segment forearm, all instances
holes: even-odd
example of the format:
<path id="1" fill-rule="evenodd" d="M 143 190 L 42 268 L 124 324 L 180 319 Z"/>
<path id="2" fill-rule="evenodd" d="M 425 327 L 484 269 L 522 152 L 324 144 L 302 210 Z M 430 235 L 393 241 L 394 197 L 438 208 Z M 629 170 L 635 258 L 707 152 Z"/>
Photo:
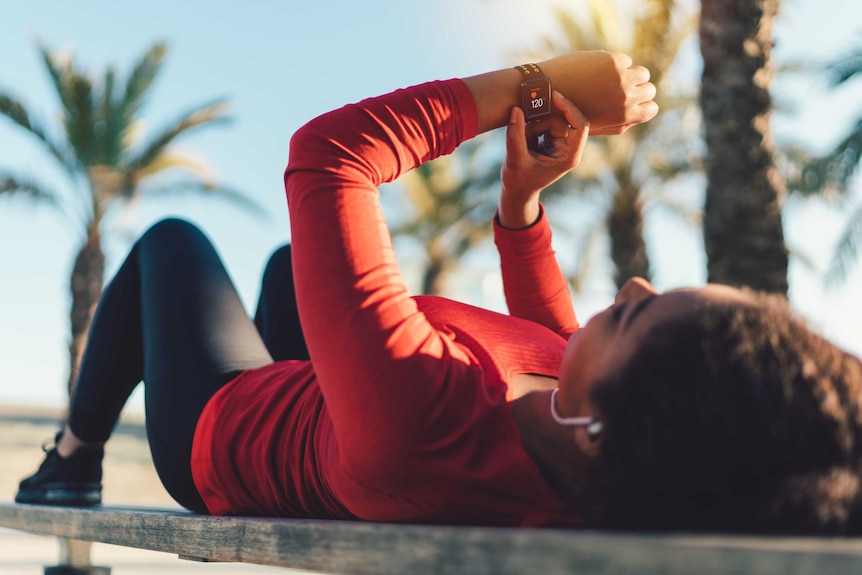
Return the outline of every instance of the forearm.
<path id="1" fill-rule="evenodd" d="M 589 120 L 591 133 L 596 134 L 618 133 L 626 127 L 647 121 L 656 115 L 658 108 L 652 100 L 656 89 L 650 84 L 648 71 L 640 66 L 633 66 L 630 58 L 626 55 L 601 51 L 574 52 L 537 63 L 550 79 L 552 87 L 574 102 Z M 506 125 L 512 107 L 520 104 L 519 87 L 523 77 L 517 69 L 509 68 L 470 77 L 463 79 L 473 93 L 479 116 L 479 133 Z"/>
<path id="2" fill-rule="evenodd" d="M 567 338 L 579 327 L 572 303 L 567 282 L 560 268 L 551 245 L 551 231 L 546 218 L 541 217 L 541 209 L 538 218 L 532 225 L 519 230 L 505 229 L 498 224 L 494 225 L 495 243 L 500 256 L 502 277 L 507 306 L 511 315 L 538 323 Z"/>

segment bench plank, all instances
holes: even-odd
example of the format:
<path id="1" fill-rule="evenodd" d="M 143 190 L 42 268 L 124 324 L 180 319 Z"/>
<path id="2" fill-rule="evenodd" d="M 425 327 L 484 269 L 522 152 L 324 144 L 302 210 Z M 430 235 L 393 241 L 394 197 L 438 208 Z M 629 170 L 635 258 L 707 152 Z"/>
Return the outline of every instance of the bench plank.
<path id="1" fill-rule="evenodd" d="M 725 536 L 642 535 L 556 530 L 403 525 L 334 521 L 200 516 L 181 511 L 107 507 L 75 508 L 0 503 L 0 526 L 44 534 L 166 552 L 211 561 L 240 562 L 309 570 L 325 573 L 392 575 L 421 574 L 509 575 L 523 573 L 645 575 L 698 573 L 702 575 L 836 573 L 862 572 L 862 539 L 784 538 Z"/>

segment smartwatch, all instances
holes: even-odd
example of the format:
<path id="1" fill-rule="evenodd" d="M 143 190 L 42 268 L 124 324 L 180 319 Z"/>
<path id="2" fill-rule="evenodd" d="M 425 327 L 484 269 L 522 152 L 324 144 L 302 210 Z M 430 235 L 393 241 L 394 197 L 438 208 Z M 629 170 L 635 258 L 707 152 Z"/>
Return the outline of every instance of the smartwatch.
<path id="1" fill-rule="evenodd" d="M 551 114 L 551 84 L 549 79 L 535 63 L 530 63 L 514 67 L 520 71 L 524 80 L 520 85 L 520 93 L 521 105 L 525 115 L 526 122 L 530 122 L 547 116 Z"/>

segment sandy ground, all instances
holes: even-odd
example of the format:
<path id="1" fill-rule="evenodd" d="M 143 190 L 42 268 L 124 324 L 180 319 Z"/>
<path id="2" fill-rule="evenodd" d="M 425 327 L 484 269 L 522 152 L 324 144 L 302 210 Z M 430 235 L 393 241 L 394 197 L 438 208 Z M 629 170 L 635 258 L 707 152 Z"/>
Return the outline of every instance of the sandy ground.
<path id="1" fill-rule="evenodd" d="M 162 487 L 151 462 L 140 417 L 126 417 L 107 446 L 103 474 L 103 501 L 109 505 L 150 505 L 165 508 L 178 507 Z M 44 410 L 5 406 L 0 407 L 0 501 L 12 501 L 21 478 L 35 471 L 42 459 L 41 442 L 53 437 L 62 414 Z M 301 573 L 296 571 L 257 566 L 228 564 L 204 564 L 181 560 L 173 555 L 95 543 L 92 553 L 93 564 L 112 566 L 112 575 L 152 575 L 158 573 L 240 575 Z M 0 575 L 42 575 L 44 565 L 56 564 L 59 555 L 59 547 L 56 538 L 33 535 L 13 530 L 0 529 Z"/>

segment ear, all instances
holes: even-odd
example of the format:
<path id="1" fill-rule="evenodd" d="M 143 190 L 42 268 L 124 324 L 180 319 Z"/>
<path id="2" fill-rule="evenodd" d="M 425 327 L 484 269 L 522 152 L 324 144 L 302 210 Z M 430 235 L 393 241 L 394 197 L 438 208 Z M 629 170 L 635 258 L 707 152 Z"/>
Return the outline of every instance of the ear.
<path id="1" fill-rule="evenodd" d="M 597 457 L 600 451 L 601 443 L 601 439 L 599 438 L 591 437 L 586 428 L 581 426 L 573 428 L 574 440 L 580 452 L 592 458 Z"/>

